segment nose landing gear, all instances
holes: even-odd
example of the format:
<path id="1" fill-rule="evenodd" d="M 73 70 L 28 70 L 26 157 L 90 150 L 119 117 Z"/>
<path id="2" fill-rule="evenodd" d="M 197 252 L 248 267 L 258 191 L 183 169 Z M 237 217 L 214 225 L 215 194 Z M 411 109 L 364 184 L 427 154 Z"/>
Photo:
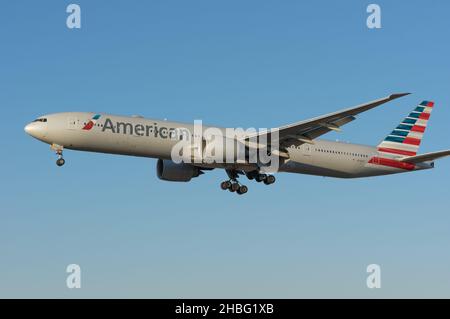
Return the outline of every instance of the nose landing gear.
<path id="1" fill-rule="evenodd" d="M 59 167 L 63 166 L 65 163 L 65 161 L 63 157 L 63 147 L 59 145 L 53 144 L 51 145 L 51 149 L 55 151 L 58 157 L 57 162 L 56 160 L 56 165 Z"/>

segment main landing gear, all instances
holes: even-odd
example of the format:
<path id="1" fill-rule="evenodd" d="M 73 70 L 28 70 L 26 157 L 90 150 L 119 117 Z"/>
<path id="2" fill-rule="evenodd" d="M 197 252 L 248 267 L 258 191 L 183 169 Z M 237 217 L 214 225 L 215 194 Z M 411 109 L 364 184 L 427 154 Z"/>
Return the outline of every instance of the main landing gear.
<path id="1" fill-rule="evenodd" d="M 227 173 L 230 179 L 225 181 L 221 182 L 220 186 L 222 190 L 228 190 L 231 192 L 235 192 L 240 195 L 244 194 L 248 192 L 248 187 L 244 185 L 240 184 L 238 180 L 239 174 L 243 174 L 245 173 L 232 170 L 226 170 Z M 264 182 L 264 184 L 269 185 L 275 183 L 276 179 L 273 175 L 262 174 L 256 171 L 252 172 L 246 173 L 245 174 L 249 180 L 255 180 L 258 182 Z"/>
<path id="2" fill-rule="evenodd" d="M 258 183 L 262 182 L 267 185 L 269 185 L 275 183 L 276 179 L 274 175 L 270 175 L 264 174 L 254 173 L 256 174 L 247 174 L 247 176 L 249 179 L 253 179 L 257 181 Z"/>
<path id="3" fill-rule="evenodd" d="M 235 192 L 240 195 L 244 194 L 248 192 L 248 187 L 244 185 L 241 185 L 237 180 L 229 179 L 231 180 L 223 181 L 220 186 L 222 190 L 227 190 L 227 189 L 231 192 Z"/>
<path id="4" fill-rule="evenodd" d="M 233 170 L 226 170 L 228 177 L 229 175 L 229 180 L 223 181 L 220 185 L 222 190 L 228 190 L 231 192 L 235 192 L 240 195 L 242 195 L 248 192 L 248 187 L 239 183 L 238 180 L 239 175 L 237 171 Z"/>

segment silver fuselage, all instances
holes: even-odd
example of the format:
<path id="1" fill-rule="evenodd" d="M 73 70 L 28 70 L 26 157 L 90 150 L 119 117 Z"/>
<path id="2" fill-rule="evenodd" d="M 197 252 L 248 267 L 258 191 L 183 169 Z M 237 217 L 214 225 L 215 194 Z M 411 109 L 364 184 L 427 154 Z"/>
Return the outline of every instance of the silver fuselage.
<path id="1" fill-rule="evenodd" d="M 128 117 L 102 114 L 99 120 L 88 130 L 83 129 L 96 113 L 72 112 L 43 115 L 47 122 L 33 122 L 27 125 L 25 129 L 27 133 L 44 142 L 53 145 L 60 145 L 66 149 L 164 159 L 171 159 L 171 150 L 178 140 L 171 137 L 171 133 L 174 129 L 185 128 L 193 133 L 195 125 L 176 122 L 148 119 L 140 117 Z M 289 158 L 281 162 L 278 171 L 344 178 L 352 178 L 383 175 L 433 168 L 433 163 L 424 163 L 407 166 L 396 164 L 398 156 L 394 155 L 390 157 L 379 153 L 376 147 L 316 139 L 313 144 L 290 145 L 287 149 Z M 234 163 L 221 164 L 217 163 L 208 166 L 219 168 L 253 169 L 250 165 Z M 109 125 L 105 128 L 108 120 L 113 124 L 113 128 Z M 217 128 L 225 134 L 225 128 Z M 210 128 L 204 125 L 204 129 Z"/>

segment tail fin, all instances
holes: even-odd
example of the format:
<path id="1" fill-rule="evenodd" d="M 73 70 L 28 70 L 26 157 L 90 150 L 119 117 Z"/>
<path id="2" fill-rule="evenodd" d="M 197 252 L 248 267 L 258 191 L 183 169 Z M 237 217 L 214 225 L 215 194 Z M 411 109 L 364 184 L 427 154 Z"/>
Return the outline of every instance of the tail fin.
<path id="1" fill-rule="evenodd" d="M 417 153 L 424 133 L 426 129 L 429 118 L 435 102 L 429 101 L 423 101 L 378 145 L 378 151 L 389 154 L 394 154 L 408 156 L 415 156 Z"/>

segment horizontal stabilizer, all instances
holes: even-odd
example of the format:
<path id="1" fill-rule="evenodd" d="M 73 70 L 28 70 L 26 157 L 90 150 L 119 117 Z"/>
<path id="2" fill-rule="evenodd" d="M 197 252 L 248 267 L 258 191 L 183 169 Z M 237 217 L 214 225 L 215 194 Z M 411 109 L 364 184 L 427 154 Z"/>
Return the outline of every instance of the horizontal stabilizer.
<path id="1" fill-rule="evenodd" d="M 420 163 L 429 161 L 433 161 L 433 160 L 448 156 L 450 156 L 450 150 L 443 150 L 445 151 L 441 151 L 435 152 L 422 154 L 420 155 L 407 157 L 403 158 L 400 160 L 401 162 L 416 163 Z"/>

